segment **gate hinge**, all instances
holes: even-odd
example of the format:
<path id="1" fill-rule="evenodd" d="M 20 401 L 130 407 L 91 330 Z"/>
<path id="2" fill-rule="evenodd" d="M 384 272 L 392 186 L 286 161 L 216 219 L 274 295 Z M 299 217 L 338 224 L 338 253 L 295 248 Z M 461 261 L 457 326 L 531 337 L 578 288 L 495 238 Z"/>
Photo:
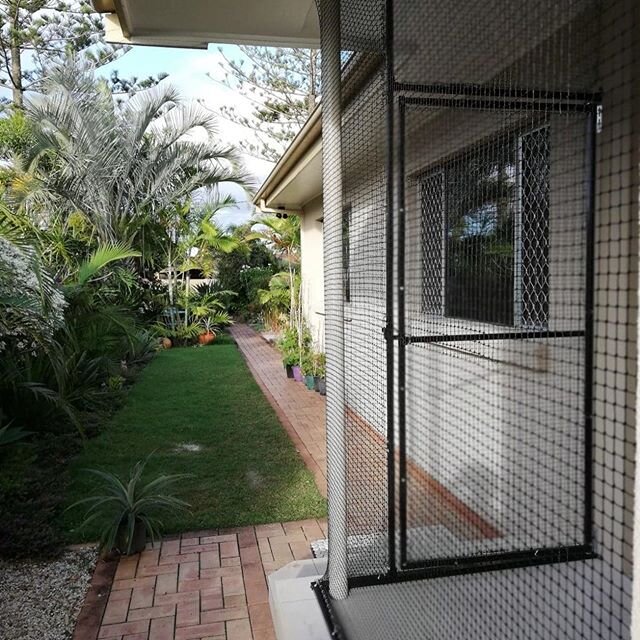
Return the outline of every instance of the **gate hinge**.
<path id="1" fill-rule="evenodd" d="M 392 325 L 388 325 L 382 329 L 386 341 L 397 341 L 401 344 L 405 346 L 409 344 L 411 339 L 410 337 L 405 335 L 403 337 L 399 334 L 394 334 Z"/>

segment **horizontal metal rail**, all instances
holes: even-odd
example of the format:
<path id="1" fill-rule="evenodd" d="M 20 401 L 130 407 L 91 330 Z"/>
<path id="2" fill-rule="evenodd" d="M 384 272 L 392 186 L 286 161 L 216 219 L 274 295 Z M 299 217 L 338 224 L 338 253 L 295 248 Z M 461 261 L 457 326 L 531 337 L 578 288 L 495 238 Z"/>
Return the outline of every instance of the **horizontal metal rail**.
<path id="1" fill-rule="evenodd" d="M 399 335 L 394 335 L 394 340 L 400 341 L 406 345 L 410 344 L 431 343 L 456 342 L 492 341 L 505 340 L 548 339 L 554 339 L 580 337 L 584 337 L 586 331 L 582 330 L 549 331 L 547 330 L 533 330 L 531 331 L 474 333 L 470 334 L 446 334 L 413 336 L 407 335 L 403 336 Z"/>
<path id="2" fill-rule="evenodd" d="M 592 92 L 542 90 L 527 88 L 519 88 L 493 87 L 475 84 L 461 83 L 440 83 L 420 84 L 395 81 L 394 86 L 395 92 L 427 94 L 437 96 L 444 96 L 457 97 L 468 96 L 478 98 L 509 99 L 525 99 L 531 101 L 546 102 L 554 102 L 566 104 L 581 103 L 591 105 L 601 103 L 601 94 Z"/>
<path id="3" fill-rule="evenodd" d="M 367 576 L 355 576 L 348 579 L 349 588 L 354 588 L 399 582 L 417 580 L 435 579 L 459 575 L 503 570 L 510 569 L 593 559 L 597 557 L 590 545 L 576 545 L 564 547 L 542 548 L 528 550 L 488 554 L 471 557 L 465 557 L 430 560 L 404 564 L 401 570 L 392 578 L 384 574 Z"/>
<path id="4" fill-rule="evenodd" d="M 558 112 L 562 113 L 575 112 L 587 113 L 593 110 L 593 102 L 572 102 L 550 101 L 521 98 L 508 98 L 502 99 L 489 95 L 485 97 L 477 96 L 442 97 L 420 96 L 399 96 L 398 101 L 408 105 L 418 106 L 475 110 L 537 111 L 544 112 Z"/>

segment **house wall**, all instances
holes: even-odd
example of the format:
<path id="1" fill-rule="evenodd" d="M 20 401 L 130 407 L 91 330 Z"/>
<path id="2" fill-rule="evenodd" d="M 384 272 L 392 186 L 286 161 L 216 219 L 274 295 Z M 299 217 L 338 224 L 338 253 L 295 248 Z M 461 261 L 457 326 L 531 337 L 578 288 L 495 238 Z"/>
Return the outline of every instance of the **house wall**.
<path id="1" fill-rule="evenodd" d="M 429 475 L 503 533 L 508 548 L 582 543 L 582 456 L 578 454 L 583 436 L 583 341 L 579 338 L 549 341 L 498 341 L 460 345 L 416 346 L 407 347 L 407 455 Z M 384 149 L 382 112 L 376 77 L 344 114 L 344 128 L 361 132 L 343 142 L 343 206 L 351 208 L 350 251 L 351 300 L 345 303 L 345 366 L 348 406 L 382 435 L 386 434 L 386 344 L 382 334 L 385 324 L 385 226 L 381 212 L 385 205 L 385 157 L 368 146 L 377 138 Z M 504 327 L 475 326 L 470 322 L 448 320 L 445 328 L 441 318 L 431 323 L 421 312 L 422 264 L 420 230 L 421 208 L 417 200 L 416 176 L 433 165 L 478 142 L 520 125 L 521 116 L 494 112 L 414 110 L 407 116 L 406 146 L 406 271 L 407 331 L 411 336 L 441 332 L 504 331 Z M 586 117 L 564 116 L 551 121 L 550 330 L 584 328 Z M 420 510 L 426 488 L 413 484 L 408 491 L 408 511 Z M 430 553 L 418 543 L 417 555 Z M 354 496 L 354 502 L 364 503 L 364 496 Z M 531 509 L 538 509 L 531 526 Z M 565 480 L 566 468 L 575 469 Z M 385 509 L 382 499 L 375 512 Z"/>
<path id="2" fill-rule="evenodd" d="M 301 221 L 301 296 L 304 316 L 312 336 L 314 346 L 318 351 L 324 352 L 324 334 L 325 330 L 324 313 L 324 269 L 323 248 L 322 197 L 318 197 L 304 206 Z"/>
<path id="3" fill-rule="evenodd" d="M 636 430 L 640 97 L 639 8 L 636 0 L 615 0 L 599 4 L 603 14 L 593 21 L 583 15 L 568 26 L 563 20 L 588 3 L 518 2 L 469 2 L 470 11 L 450 12 L 450 2 L 397 2 L 414 24 L 395 45 L 401 62 L 410 60 L 415 82 L 487 82 L 473 69 L 501 75 L 504 85 L 603 90 L 602 122 L 596 138 L 595 303 L 593 382 L 593 448 L 586 443 L 582 412 L 584 357 L 578 339 L 513 343 L 497 341 L 409 348 L 407 412 L 408 448 L 414 460 L 474 509 L 495 519 L 504 534 L 533 532 L 513 546 L 579 543 L 585 504 L 582 488 L 592 484 L 595 560 L 570 562 L 353 590 L 344 608 L 359 600 L 364 606 L 352 616 L 353 638 L 456 637 L 582 639 L 587 638 L 630 639 L 631 596 L 632 552 Z M 379 481 L 386 469 L 370 456 L 359 435 L 371 427 L 384 439 L 386 427 L 386 352 L 381 332 L 386 323 L 384 217 L 386 182 L 385 162 L 384 79 L 375 76 L 343 114 L 343 205 L 352 207 L 351 252 L 352 296 L 345 306 L 345 402 L 363 421 L 347 420 L 348 522 L 352 539 L 367 530 L 354 525 L 369 522 L 371 538 L 384 531 L 386 485 Z M 550 328 L 571 328 L 584 322 L 585 226 L 589 187 L 584 120 L 565 114 L 551 123 Z M 414 116 L 407 130 L 409 180 L 426 167 L 516 122 L 481 112 L 439 112 Z M 421 312 L 416 296 L 421 286 L 419 207 L 409 184 L 407 205 L 408 273 L 409 333 L 439 330 Z M 383 555 L 367 547 L 367 560 L 349 558 L 349 575 L 387 571 Z M 463 554 L 512 549 L 513 535 L 505 547 L 489 545 L 486 540 L 457 540 L 454 550 Z M 357 483 L 353 478 L 374 466 L 378 482 Z M 561 27 L 559 46 L 542 56 L 555 27 Z M 439 549 L 437 538 L 426 535 L 419 554 Z M 478 56 L 451 69 L 457 52 L 470 51 Z M 593 453 L 593 476 L 585 479 L 582 457 Z M 436 38 L 429 37 L 429 11 L 440 17 Z M 584 36 L 574 50 L 565 46 L 575 34 Z M 340 260 L 338 246 L 326 256 L 328 264 Z M 451 322 L 449 328 L 473 330 L 469 323 Z M 442 515 L 442 501 L 430 512 L 435 520 Z M 330 425 L 343 429 L 344 419 L 339 414 Z M 505 34 L 496 44 L 490 35 Z M 418 491 L 414 500 L 427 502 Z M 509 69 L 503 66 L 521 55 Z M 482 51 L 493 57 L 485 62 Z"/>

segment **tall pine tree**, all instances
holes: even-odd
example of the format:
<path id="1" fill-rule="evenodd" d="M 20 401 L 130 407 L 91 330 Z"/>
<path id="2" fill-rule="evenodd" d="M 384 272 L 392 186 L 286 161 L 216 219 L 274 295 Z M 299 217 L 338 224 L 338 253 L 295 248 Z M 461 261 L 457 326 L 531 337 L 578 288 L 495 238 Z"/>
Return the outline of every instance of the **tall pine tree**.
<path id="1" fill-rule="evenodd" d="M 89 0 L 0 0 L 0 86 L 11 91 L 13 105 L 18 108 L 23 107 L 25 92 L 38 90 L 38 85 L 48 68 L 70 54 L 87 58 L 97 67 L 107 64 L 127 51 L 127 47 L 107 45 L 104 41 L 104 29 L 102 19 L 94 10 Z M 123 79 L 114 73 L 111 79 L 112 87 L 124 93 L 132 93 L 135 89 L 153 85 L 159 79 L 151 78 L 140 81 L 136 79 Z"/>
<path id="2" fill-rule="evenodd" d="M 250 112 L 244 113 L 232 106 L 221 106 L 219 115 L 245 128 L 248 132 L 245 147 L 253 155 L 271 161 L 277 161 L 317 104 L 320 91 L 320 54 L 318 50 L 295 48 L 274 48 L 258 46 L 239 46 L 241 55 L 235 58 L 226 55 L 225 49 L 219 48 L 224 60 L 220 63 L 225 74 L 222 80 L 217 80 L 233 90 L 239 92 L 250 104 Z M 216 81 L 214 74 L 209 76 Z"/>

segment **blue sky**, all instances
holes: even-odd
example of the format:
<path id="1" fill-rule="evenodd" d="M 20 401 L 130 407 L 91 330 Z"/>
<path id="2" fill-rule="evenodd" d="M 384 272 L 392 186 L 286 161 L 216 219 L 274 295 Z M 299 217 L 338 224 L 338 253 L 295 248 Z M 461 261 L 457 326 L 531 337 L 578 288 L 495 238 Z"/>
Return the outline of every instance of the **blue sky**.
<path id="1" fill-rule="evenodd" d="M 144 78 L 150 75 L 156 75 L 163 72 L 168 74 L 168 78 L 162 81 L 170 83 L 178 89 L 185 100 L 201 100 L 205 106 L 215 111 L 222 105 L 233 105 L 240 111 L 250 109 L 248 102 L 237 93 L 224 86 L 220 81 L 224 76 L 224 72 L 220 65 L 222 58 L 218 45 L 211 45 L 209 50 L 197 50 L 136 46 L 116 61 L 100 69 L 97 74 L 108 77 L 115 68 L 120 76 Z M 228 190 L 240 204 L 236 210 L 223 212 L 219 216 L 219 223 L 226 225 L 247 221 L 251 211 L 250 198 L 240 189 L 232 188 Z M 238 145 L 251 136 L 251 132 L 227 120 L 219 118 L 219 130 L 221 139 L 230 144 Z M 247 169 L 253 177 L 253 182 L 257 185 L 263 182 L 273 165 L 245 154 L 244 161 Z M 224 56 L 238 60 L 241 56 L 239 48 L 233 45 L 223 45 Z"/>

